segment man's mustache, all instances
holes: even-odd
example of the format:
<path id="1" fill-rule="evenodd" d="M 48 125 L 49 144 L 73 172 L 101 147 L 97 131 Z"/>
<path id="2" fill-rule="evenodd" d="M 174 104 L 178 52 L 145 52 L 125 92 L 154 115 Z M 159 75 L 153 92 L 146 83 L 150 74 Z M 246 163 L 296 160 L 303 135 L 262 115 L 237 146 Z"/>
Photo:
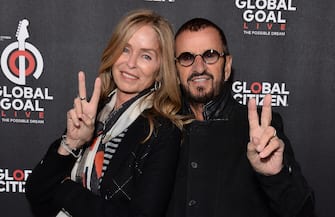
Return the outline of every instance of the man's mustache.
<path id="1" fill-rule="evenodd" d="M 195 77 L 201 76 L 205 75 L 211 78 L 212 80 L 214 78 L 213 75 L 206 71 L 205 71 L 201 73 L 195 72 L 190 75 L 187 80 L 189 82 Z"/>

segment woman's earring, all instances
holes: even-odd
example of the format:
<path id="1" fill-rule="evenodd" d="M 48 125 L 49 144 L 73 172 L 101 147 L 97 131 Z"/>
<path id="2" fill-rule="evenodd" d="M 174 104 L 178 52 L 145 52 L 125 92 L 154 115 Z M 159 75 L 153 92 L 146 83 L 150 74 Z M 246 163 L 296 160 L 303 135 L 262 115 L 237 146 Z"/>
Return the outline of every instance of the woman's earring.
<path id="1" fill-rule="evenodd" d="M 161 82 L 156 80 L 154 84 L 154 89 L 156 92 L 159 88 L 160 89 L 161 86 Z"/>

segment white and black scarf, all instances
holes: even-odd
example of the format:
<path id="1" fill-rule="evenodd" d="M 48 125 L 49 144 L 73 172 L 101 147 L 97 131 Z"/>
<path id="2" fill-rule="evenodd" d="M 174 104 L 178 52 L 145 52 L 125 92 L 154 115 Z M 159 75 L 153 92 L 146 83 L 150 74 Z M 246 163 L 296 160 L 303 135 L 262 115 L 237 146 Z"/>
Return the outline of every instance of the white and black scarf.
<path id="1" fill-rule="evenodd" d="M 105 149 L 105 144 L 107 144 L 115 138 L 118 137 L 118 145 L 122 137 L 119 135 L 124 135 L 128 128 L 138 117 L 144 110 L 152 107 L 152 95 L 153 89 L 150 88 L 143 91 L 136 96 L 126 102 L 117 110 L 113 110 L 116 102 L 117 93 L 117 89 L 110 94 L 111 100 L 106 104 L 97 117 L 96 133 L 97 135 L 90 147 L 86 149 L 82 157 L 77 160 L 72 170 L 71 179 L 77 182 L 81 182 L 85 187 L 98 194 L 99 186 L 102 177 L 98 177 L 94 169 L 94 162 L 96 154 L 99 149 Z"/>

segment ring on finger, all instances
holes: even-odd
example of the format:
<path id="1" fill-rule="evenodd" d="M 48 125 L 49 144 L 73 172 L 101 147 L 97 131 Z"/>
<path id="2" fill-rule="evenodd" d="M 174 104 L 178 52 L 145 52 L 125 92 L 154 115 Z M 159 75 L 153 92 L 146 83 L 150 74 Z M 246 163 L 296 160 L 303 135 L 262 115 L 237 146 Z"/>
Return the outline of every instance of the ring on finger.
<path id="1" fill-rule="evenodd" d="M 273 136 L 269 139 L 271 140 L 275 138 L 277 136 L 275 128 L 274 131 Z"/>
<path id="2" fill-rule="evenodd" d="M 267 145 L 277 136 L 275 128 L 274 131 L 273 136 L 269 138 Z"/>
<path id="3" fill-rule="evenodd" d="M 86 97 L 79 97 L 80 100 L 83 101 L 81 100 L 86 100 Z"/>

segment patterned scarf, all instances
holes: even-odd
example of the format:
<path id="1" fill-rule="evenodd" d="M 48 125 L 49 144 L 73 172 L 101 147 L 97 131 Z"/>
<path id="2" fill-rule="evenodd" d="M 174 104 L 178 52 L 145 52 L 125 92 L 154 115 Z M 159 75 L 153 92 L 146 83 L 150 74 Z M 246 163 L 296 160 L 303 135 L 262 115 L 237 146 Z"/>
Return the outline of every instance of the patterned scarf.
<path id="1" fill-rule="evenodd" d="M 107 103 L 97 117 L 96 134 L 97 135 L 90 146 L 85 151 L 83 155 L 78 159 L 73 168 L 71 174 L 71 179 L 75 181 L 83 184 L 83 186 L 95 193 L 99 195 L 99 184 L 103 176 L 103 172 L 104 153 L 107 145 L 112 143 L 115 144 L 114 140 L 117 138 L 120 144 L 120 138 L 122 139 L 127 129 L 137 118 L 144 110 L 152 107 L 152 95 L 153 89 L 150 88 L 143 91 L 136 96 L 126 102 L 117 110 L 113 110 L 116 100 L 117 90 L 114 90 L 111 94 L 111 99 L 109 103 Z"/>

